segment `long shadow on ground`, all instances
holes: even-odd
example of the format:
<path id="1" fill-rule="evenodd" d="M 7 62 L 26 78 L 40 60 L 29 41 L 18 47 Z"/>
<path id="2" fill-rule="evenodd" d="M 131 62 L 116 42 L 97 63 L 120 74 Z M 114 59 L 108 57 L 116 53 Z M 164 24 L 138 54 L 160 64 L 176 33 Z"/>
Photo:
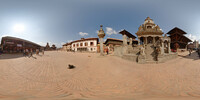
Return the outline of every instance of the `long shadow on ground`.
<path id="1" fill-rule="evenodd" d="M 184 58 L 196 60 L 200 60 L 199 56 L 197 52 L 192 52 L 190 56 L 189 54 L 185 56 L 181 55 L 177 55 Z"/>
<path id="2" fill-rule="evenodd" d="M 21 53 L 17 53 L 19 54 L 1 54 L 0 56 L 0 60 L 3 59 L 11 59 L 23 57 L 23 54 Z"/>

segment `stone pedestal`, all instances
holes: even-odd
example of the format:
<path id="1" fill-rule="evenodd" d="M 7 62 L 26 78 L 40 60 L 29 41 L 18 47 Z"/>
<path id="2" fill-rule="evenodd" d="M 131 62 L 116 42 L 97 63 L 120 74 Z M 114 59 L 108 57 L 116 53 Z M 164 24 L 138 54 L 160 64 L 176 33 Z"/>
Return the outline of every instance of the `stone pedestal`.
<path id="1" fill-rule="evenodd" d="M 133 39 L 131 37 L 129 40 L 129 45 L 133 45 L 132 44 Z"/>
<path id="2" fill-rule="evenodd" d="M 168 44 L 168 53 L 170 54 L 171 53 L 170 44 L 169 42 Z"/>
<path id="3" fill-rule="evenodd" d="M 138 63 L 142 64 L 146 63 L 146 56 L 144 55 L 139 55 L 137 60 L 138 62 Z"/>
<path id="4" fill-rule="evenodd" d="M 123 45 L 126 46 L 127 44 L 127 37 L 124 33 L 123 38 Z"/>
<path id="5" fill-rule="evenodd" d="M 104 53 L 103 50 L 104 52 L 103 47 L 103 38 L 99 38 L 100 40 L 100 55 L 103 56 L 104 54 Z"/>
<path id="6" fill-rule="evenodd" d="M 176 53 L 169 53 L 171 54 L 158 55 L 158 62 L 161 63 L 166 62 L 168 60 L 173 59 L 178 57 L 178 54 Z"/>
<path id="7" fill-rule="evenodd" d="M 165 54 L 164 53 L 164 43 L 162 41 L 161 45 L 162 43 L 161 48 L 161 55 Z"/>
<path id="8" fill-rule="evenodd" d="M 127 53 L 128 48 L 127 44 L 126 46 L 122 46 L 122 54 L 127 54 L 128 52 Z"/>

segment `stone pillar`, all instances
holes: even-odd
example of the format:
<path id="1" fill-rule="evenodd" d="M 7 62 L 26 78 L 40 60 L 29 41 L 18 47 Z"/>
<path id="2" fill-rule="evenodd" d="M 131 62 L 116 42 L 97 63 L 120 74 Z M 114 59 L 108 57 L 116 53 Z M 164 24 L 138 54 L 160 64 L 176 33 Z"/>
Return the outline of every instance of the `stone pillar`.
<path id="1" fill-rule="evenodd" d="M 127 44 L 127 37 L 124 33 L 123 38 L 123 45 L 126 46 Z"/>
<path id="2" fill-rule="evenodd" d="M 104 54 L 103 50 L 104 52 L 103 47 L 103 38 L 100 38 L 100 55 L 103 55 Z"/>
<path id="3" fill-rule="evenodd" d="M 164 43 L 162 41 L 161 45 L 162 43 L 161 50 L 161 55 L 165 54 L 164 53 Z"/>
<path id="4" fill-rule="evenodd" d="M 140 45 L 140 37 L 138 37 L 138 45 Z"/>
<path id="5" fill-rule="evenodd" d="M 153 37 L 153 44 L 155 44 L 155 37 Z"/>
<path id="6" fill-rule="evenodd" d="M 143 37 L 145 38 L 145 44 L 147 44 L 147 37 Z"/>
<path id="7" fill-rule="evenodd" d="M 170 54 L 171 53 L 170 42 L 168 42 L 168 53 Z"/>
<path id="8" fill-rule="evenodd" d="M 129 45 L 133 46 L 132 45 L 132 43 L 133 39 L 131 37 L 129 40 Z"/>
<path id="9" fill-rule="evenodd" d="M 105 34 L 102 27 L 104 26 L 102 25 L 101 24 L 100 29 L 98 35 L 98 36 L 100 40 L 100 55 L 103 56 L 104 55 L 103 48 L 103 39 L 105 35 Z"/>

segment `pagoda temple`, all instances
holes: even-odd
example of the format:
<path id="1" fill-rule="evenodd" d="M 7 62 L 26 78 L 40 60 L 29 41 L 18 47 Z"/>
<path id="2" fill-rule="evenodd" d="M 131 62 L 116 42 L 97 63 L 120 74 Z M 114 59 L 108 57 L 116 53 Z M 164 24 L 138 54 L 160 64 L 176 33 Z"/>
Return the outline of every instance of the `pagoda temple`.
<path id="1" fill-rule="evenodd" d="M 179 28 L 176 27 L 174 28 L 167 33 L 167 34 L 171 36 L 169 36 L 171 39 L 171 47 L 172 49 L 177 51 L 177 49 L 186 49 L 189 42 L 192 42 L 190 39 L 183 35 L 187 34 L 187 33 Z"/>

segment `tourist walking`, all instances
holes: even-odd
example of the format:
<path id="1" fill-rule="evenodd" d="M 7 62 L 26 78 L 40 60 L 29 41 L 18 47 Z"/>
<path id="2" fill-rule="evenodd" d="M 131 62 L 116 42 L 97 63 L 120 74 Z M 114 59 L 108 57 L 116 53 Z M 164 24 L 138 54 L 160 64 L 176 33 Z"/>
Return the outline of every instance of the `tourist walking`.
<path id="1" fill-rule="evenodd" d="M 33 57 L 33 50 L 31 48 L 30 53 L 29 59 L 31 57 Z"/>
<path id="2" fill-rule="evenodd" d="M 38 49 L 36 49 L 36 55 L 39 55 Z"/>
<path id="3" fill-rule="evenodd" d="M 2 52 L 0 48 L 0 56 Z"/>
<path id="4" fill-rule="evenodd" d="M 44 50 L 42 50 L 42 54 L 44 55 Z"/>
<path id="5" fill-rule="evenodd" d="M 26 56 L 26 52 L 24 48 L 23 52 L 23 56 Z"/>
<path id="6" fill-rule="evenodd" d="M 29 56 L 29 51 L 30 50 L 26 49 L 26 56 Z"/>
<path id="7" fill-rule="evenodd" d="M 190 56 L 192 51 L 191 50 L 190 48 L 189 50 L 189 56 Z"/>

